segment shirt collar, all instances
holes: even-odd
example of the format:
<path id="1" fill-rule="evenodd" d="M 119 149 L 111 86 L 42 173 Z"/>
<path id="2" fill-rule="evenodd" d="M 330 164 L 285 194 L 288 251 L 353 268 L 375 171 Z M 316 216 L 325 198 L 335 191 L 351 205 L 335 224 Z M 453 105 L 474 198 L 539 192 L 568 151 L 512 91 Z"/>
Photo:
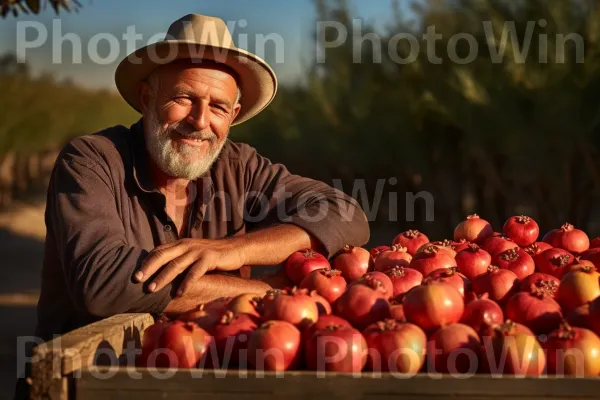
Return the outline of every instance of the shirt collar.
<path id="1" fill-rule="evenodd" d="M 133 177 L 139 189 L 146 193 L 156 193 L 161 194 L 154 183 L 150 169 L 150 160 L 146 145 L 144 133 L 143 117 L 130 127 L 133 134 L 133 140 L 134 146 L 133 153 Z M 204 175 L 196 180 L 197 212 L 203 214 L 208 203 L 214 195 L 214 186 L 212 176 L 214 170 L 214 166 Z M 215 162 L 217 164 L 218 158 Z"/>

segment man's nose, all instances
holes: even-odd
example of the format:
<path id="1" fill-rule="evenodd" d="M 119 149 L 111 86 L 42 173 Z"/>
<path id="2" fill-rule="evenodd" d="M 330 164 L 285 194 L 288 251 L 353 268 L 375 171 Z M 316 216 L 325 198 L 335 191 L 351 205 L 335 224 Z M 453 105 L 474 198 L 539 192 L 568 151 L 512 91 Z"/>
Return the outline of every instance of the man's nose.
<path id="1" fill-rule="evenodd" d="M 207 101 L 200 101 L 194 106 L 190 112 L 187 117 L 187 122 L 194 127 L 197 131 L 201 131 L 209 127 L 210 123 L 210 112 L 209 105 Z"/>

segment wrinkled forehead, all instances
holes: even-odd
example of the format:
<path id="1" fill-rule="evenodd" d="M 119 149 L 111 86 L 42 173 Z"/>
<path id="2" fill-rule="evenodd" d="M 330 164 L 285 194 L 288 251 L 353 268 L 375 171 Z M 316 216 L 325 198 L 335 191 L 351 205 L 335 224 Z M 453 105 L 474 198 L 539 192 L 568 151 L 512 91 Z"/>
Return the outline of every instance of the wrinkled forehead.
<path id="1" fill-rule="evenodd" d="M 155 70 L 152 74 L 161 80 L 165 79 L 173 83 L 178 80 L 195 73 L 201 74 L 216 82 L 219 86 L 224 85 L 232 88 L 235 92 L 239 86 L 239 81 L 237 73 L 230 67 L 224 64 L 210 60 L 196 59 L 181 59 L 162 66 Z"/>

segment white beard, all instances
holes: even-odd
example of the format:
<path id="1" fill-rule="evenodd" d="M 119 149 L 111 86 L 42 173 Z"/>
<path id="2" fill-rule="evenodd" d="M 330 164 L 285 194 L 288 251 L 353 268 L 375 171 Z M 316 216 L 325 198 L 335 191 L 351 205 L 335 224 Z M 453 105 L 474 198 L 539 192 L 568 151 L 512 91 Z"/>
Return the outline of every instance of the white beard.
<path id="1" fill-rule="evenodd" d="M 148 115 L 144 117 L 146 121 L 145 137 L 147 149 L 154 163 L 166 174 L 171 177 L 195 181 L 209 171 L 214 162 L 218 157 L 226 141 L 222 140 L 217 146 L 217 137 L 211 132 L 189 132 L 189 126 L 184 123 L 178 123 L 165 128 L 162 127 L 154 111 L 154 104 L 150 104 Z M 198 151 L 197 147 L 180 142 L 177 143 L 177 148 L 174 147 L 172 138 L 179 135 L 178 131 L 193 137 L 208 140 L 210 148 L 206 157 L 193 161 L 189 161 Z M 184 127 L 188 127 L 187 131 Z"/>

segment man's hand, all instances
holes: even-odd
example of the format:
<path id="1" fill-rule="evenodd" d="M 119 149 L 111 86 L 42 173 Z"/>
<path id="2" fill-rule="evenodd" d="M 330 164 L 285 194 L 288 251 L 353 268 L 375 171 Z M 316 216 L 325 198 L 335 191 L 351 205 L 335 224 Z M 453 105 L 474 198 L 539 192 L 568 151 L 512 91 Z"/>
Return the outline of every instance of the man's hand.
<path id="1" fill-rule="evenodd" d="M 242 247 L 232 239 L 213 240 L 199 239 L 184 239 L 157 247 L 150 253 L 139 271 L 134 276 L 140 282 L 144 282 L 160 270 L 158 274 L 149 285 L 148 289 L 152 292 L 159 291 L 173 280 L 180 274 L 189 269 L 186 277 L 179 287 L 177 294 L 181 296 L 188 291 L 192 282 L 203 276 L 210 271 L 231 271 L 236 270 L 245 265 L 245 256 Z"/>

